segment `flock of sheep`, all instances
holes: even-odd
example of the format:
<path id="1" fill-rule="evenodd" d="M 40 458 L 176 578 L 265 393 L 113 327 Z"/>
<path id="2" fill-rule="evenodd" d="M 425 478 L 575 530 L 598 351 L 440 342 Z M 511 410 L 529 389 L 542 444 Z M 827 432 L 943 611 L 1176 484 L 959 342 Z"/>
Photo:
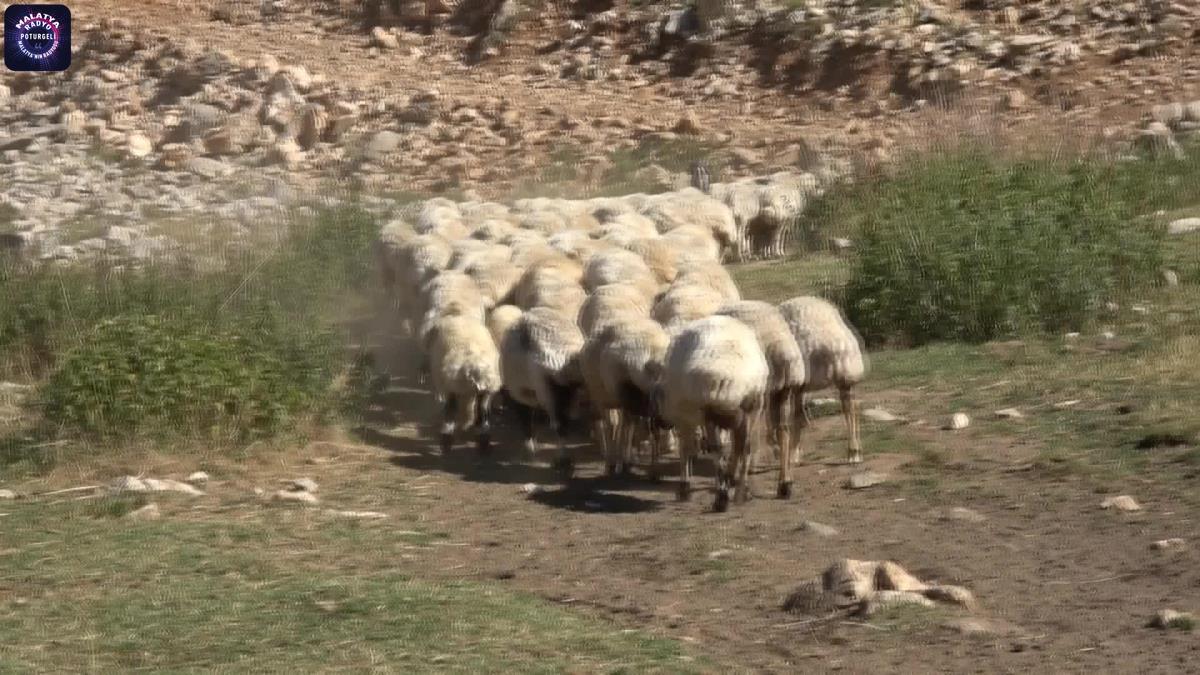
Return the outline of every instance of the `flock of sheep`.
<path id="1" fill-rule="evenodd" d="M 529 456 L 535 451 L 534 415 L 545 414 L 559 443 L 555 465 L 569 478 L 574 465 L 565 440 L 573 421 L 586 421 L 604 454 L 607 474 L 629 473 L 643 446 L 651 450 L 650 473 L 653 478 L 662 452 L 677 450 L 680 462 L 680 499 L 689 497 L 693 458 L 703 451 L 715 455 L 718 511 L 749 498 L 747 478 L 755 457 L 750 447 L 763 430 L 780 459 L 778 495 L 791 496 L 791 467 L 801 454 L 801 433 L 808 423 L 803 394 L 831 387 L 838 389 L 848 430 L 850 462 L 862 461 L 854 389 L 867 370 L 860 339 L 835 306 L 817 297 L 797 297 L 778 305 L 744 299 L 721 261 L 782 254 L 786 230 L 817 186 L 810 174 L 783 174 L 709 186 L 704 169 L 693 169 L 693 187 L 661 194 L 575 200 L 537 198 L 503 204 L 432 199 L 381 229 L 377 250 L 384 283 L 405 331 L 420 341 L 423 373 L 443 406 L 442 449 L 449 450 L 457 429 L 475 429 L 480 452 L 488 451 L 493 412 L 500 402 L 518 418 Z"/>

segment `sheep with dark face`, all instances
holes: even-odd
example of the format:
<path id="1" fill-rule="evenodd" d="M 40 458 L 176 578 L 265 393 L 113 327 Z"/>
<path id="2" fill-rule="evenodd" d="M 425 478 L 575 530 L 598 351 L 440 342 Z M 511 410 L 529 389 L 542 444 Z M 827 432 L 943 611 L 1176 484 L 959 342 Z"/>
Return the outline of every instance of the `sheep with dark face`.
<path id="1" fill-rule="evenodd" d="M 732 317 L 747 325 L 753 330 L 768 361 L 769 371 L 767 390 L 767 427 L 778 447 L 789 450 L 792 446 L 792 421 L 794 408 L 802 398 L 806 375 L 805 360 L 793 334 L 779 309 L 769 303 L 758 301 L 735 301 L 718 310 L 717 315 Z M 790 498 L 792 490 L 791 462 L 780 460 L 778 494 L 780 498 Z M 781 459 L 786 456 L 784 449 L 780 454 Z"/>
<path id="2" fill-rule="evenodd" d="M 831 387 L 838 389 L 844 418 L 848 429 L 848 458 L 851 463 L 862 462 L 862 451 L 858 426 L 858 403 L 853 392 L 854 387 L 865 378 L 868 364 L 862 340 L 837 307 L 828 301 L 814 296 L 800 296 L 781 303 L 779 308 L 805 358 L 806 372 L 805 394 Z M 809 421 L 802 401 L 798 401 L 796 407 L 798 425 L 794 452 L 789 454 L 794 462 L 802 452 L 801 436 Z"/>
<path id="3" fill-rule="evenodd" d="M 731 485 L 735 488 L 735 499 L 742 503 L 749 498 L 750 439 L 763 409 L 770 373 L 769 365 L 754 331 L 744 323 L 727 316 L 710 316 L 687 324 L 672 337 L 665 358 L 665 366 L 656 378 L 657 384 L 654 397 L 658 414 L 673 427 L 680 440 L 680 499 L 687 499 L 691 488 L 692 459 L 697 453 L 697 434 L 704 425 L 731 432 L 733 446 L 731 459 L 722 451 L 717 460 L 717 493 L 713 508 L 719 512 L 728 509 Z"/>
<path id="4" fill-rule="evenodd" d="M 584 386 L 578 355 L 584 344 L 584 338 L 575 321 L 550 308 L 537 307 L 523 313 L 504 330 L 500 345 L 500 363 L 503 386 L 517 413 L 526 439 L 525 444 L 527 454 L 532 455 L 536 450 L 533 428 L 533 410 L 543 410 L 551 421 L 559 447 L 559 455 L 555 464 L 568 478 L 573 470 L 573 461 L 565 445 L 572 407 Z"/>
<path id="5" fill-rule="evenodd" d="M 490 447 L 491 418 L 490 413 L 493 398 L 500 390 L 502 385 L 498 350 L 486 326 L 476 318 L 462 315 L 446 315 L 436 318 L 425 332 L 423 345 L 429 359 L 432 388 L 443 404 L 443 420 L 441 432 L 441 446 L 443 453 L 448 452 L 453 444 L 456 427 L 462 429 L 473 427 L 477 432 L 477 448 L 480 453 L 486 453 Z"/>

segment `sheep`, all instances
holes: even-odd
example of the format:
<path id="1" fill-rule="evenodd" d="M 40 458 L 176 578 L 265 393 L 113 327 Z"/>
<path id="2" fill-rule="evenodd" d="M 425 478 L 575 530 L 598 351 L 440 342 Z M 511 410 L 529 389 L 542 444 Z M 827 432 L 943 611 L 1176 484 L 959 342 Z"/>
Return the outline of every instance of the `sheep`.
<path id="1" fill-rule="evenodd" d="M 379 270 L 382 288 L 385 295 L 393 305 L 395 310 L 401 311 L 397 295 L 397 285 L 402 278 L 401 260 L 405 245 L 417 236 L 415 230 L 406 222 L 400 219 L 394 219 L 384 225 L 373 243 L 373 250 Z"/>
<path id="2" fill-rule="evenodd" d="M 572 403 L 583 387 L 579 356 L 585 339 L 574 321 L 549 308 L 539 307 L 525 312 L 503 332 L 500 345 L 500 363 L 503 388 L 517 413 L 525 438 L 526 453 L 531 456 L 536 450 L 532 424 L 533 410 L 540 409 L 547 414 L 552 424 L 559 447 L 559 455 L 553 465 L 569 478 L 573 470 L 573 463 L 565 444 Z"/>
<path id="3" fill-rule="evenodd" d="M 585 299 L 578 316 L 578 323 L 585 336 L 597 334 L 605 329 L 608 325 L 638 318 L 649 318 L 650 310 L 650 300 L 642 289 L 632 284 L 620 282 L 599 286 Z"/>
<path id="4" fill-rule="evenodd" d="M 521 269 L 513 265 L 507 260 L 508 254 L 506 247 L 497 247 L 503 250 L 490 251 L 477 257 L 463 271 L 474 280 L 484 300 L 485 308 L 491 308 L 509 301 L 522 274 Z"/>
<path id="5" fill-rule="evenodd" d="M 721 247 L 722 253 L 732 247 L 736 256 L 737 225 L 733 212 L 722 202 L 693 188 L 686 189 L 657 196 L 640 212 L 655 222 L 661 234 L 683 225 L 697 225 L 708 229 Z"/>
<path id="6" fill-rule="evenodd" d="M 651 295 L 657 292 L 659 284 L 658 279 L 639 255 L 624 249 L 617 248 L 598 252 L 588 260 L 583 272 L 583 286 L 591 291 L 606 284 L 621 282 L 637 286 Z"/>
<path id="7" fill-rule="evenodd" d="M 510 209 L 503 204 L 495 202 L 464 202 L 457 205 L 462 218 L 469 225 L 478 225 L 490 221 L 507 221 L 510 215 Z"/>
<path id="8" fill-rule="evenodd" d="M 709 230 L 698 226 L 687 225 L 674 228 L 660 236 L 660 240 L 677 251 L 677 257 L 680 262 L 687 261 L 701 260 L 719 262 L 721 257 L 721 247 Z"/>
<path id="9" fill-rule="evenodd" d="M 606 226 L 623 230 L 634 234 L 639 237 L 649 237 L 658 235 L 659 231 L 655 222 L 644 215 L 631 211 L 617 211 L 611 208 L 603 208 L 593 214 L 602 228 Z"/>
<path id="10" fill-rule="evenodd" d="M 497 345 L 501 343 L 504 334 L 521 318 L 523 311 L 519 306 L 508 304 L 503 304 L 495 307 L 487 313 L 486 324 L 488 329 Z"/>
<path id="11" fill-rule="evenodd" d="M 680 271 L 672 285 L 693 285 L 706 287 L 715 291 L 728 301 L 735 301 L 741 298 L 737 285 L 724 267 L 718 263 L 695 261 L 690 263 Z"/>
<path id="12" fill-rule="evenodd" d="M 552 253 L 545 257 L 539 259 L 526 269 L 513 292 L 515 304 L 527 310 L 539 304 L 539 298 L 549 294 L 554 287 L 579 286 L 583 278 L 583 267 L 576 262 L 551 249 Z"/>
<path id="13" fill-rule="evenodd" d="M 515 226 L 511 223 L 505 220 L 489 219 L 478 224 L 471 232 L 469 236 L 473 239 L 490 242 L 501 242 L 515 231 Z"/>
<path id="14" fill-rule="evenodd" d="M 671 241 L 656 236 L 636 239 L 628 243 L 625 248 L 641 257 L 660 284 L 669 284 L 677 277 L 680 258 L 680 252 L 673 247 Z"/>
<path id="15" fill-rule="evenodd" d="M 792 418 L 795 405 L 801 399 L 806 380 L 805 359 L 789 326 L 780 310 L 768 302 L 743 300 L 729 303 L 717 311 L 717 315 L 732 317 L 749 326 L 754 332 L 767 359 L 769 367 L 767 398 L 768 429 L 780 449 L 778 496 L 783 499 L 790 498 L 792 490 L 790 472 L 791 462 L 787 459 L 791 444 Z"/>
<path id="16" fill-rule="evenodd" d="M 443 402 L 443 420 L 441 430 L 441 451 L 448 454 L 453 444 L 456 426 L 463 429 L 473 427 L 477 433 L 477 452 L 485 455 L 490 448 L 491 418 L 490 408 L 494 397 L 502 387 L 499 352 L 487 327 L 480 321 L 468 316 L 451 315 L 439 317 L 429 328 L 424 337 L 425 350 L 428 354 L 430 377 L 433 390 Z"/>
<path id="17" fill-rule="evenodd" d="M 656 408 L 663 421 L 673 426 L 680 440 L 680 475 L 679 498 L 685 501 L 690 495 L 693 457 L 696 453 L 696 433 L 704 425 L 731 432 L 733 441 L 732 464 L 728 463 L 723 452 L 717 462 L 717 492 L 713 508 L 718 512 L 728 510 L 731 478 L 736 489 L 735 498 L 739 503 L 748 500 L 749 442 L 763 407 L 768 384 L 769 365 L 753 330 L 738 320 L 727 316 L 710 316 L 687 324 L 671 338 L 662 371 L 650 373 L 656 382 L 654 397 Z"/>
<path id="18" fill-rule="evenodd" d="M 651 310 L 651 317 L 670 331 L 690 322 L 713 314 L 727 301 L 717 291 L 705 286 L 686 284 L 674 284 L 658 297 Z"/>
<path id="19" fill-rule="evenodd" d="M 839 392 L 843 415 L 848 429 L 848 459 L 850 463 L 862 463 L 862 454 L 858 424 L 858 403 L 853 393 L 853 387 L 863 380 L 869 365 L 861 338 L 835 305 L 826 300 L 812 296 L 800 296 L 780 303 L 779 309 L 796 339 L 798 345 L 806 360 L 806 381 L 803 392 L 810 393 L 834 386 Z M 798 424 L 794 452 L 789 453 L 789 460 L 797 460 L 802 452 L 800 437 L 809 422 L 801 397 L 795 407 Z"/>
<path id="20" fill-rule="evenodd" d="M 651 401 L 654 385 L 651 374 L 661 370 L 669 343 L 669 336 L 658 323 L 643 317 L 632 317 L 624 322 L 609 324 L 588 339 L 581 351 L 580 364 L 589 402 L 596 419 L 596 435 L 603 446 L 607 475 L 631 471 L 632 447 L 637 426 L 651 424 L 654 416 Z M 649 426 L 642 427 L 651 437 L 652 454 L 650 475 L 657 478 L 657 465 L 663 437 Z"/>
<path id="21" fill-rule="evenodd" d="M 548 210 L 540 210 L 522 214 L 518 217 L 517 225 L 520 229 L 531 230 L 547 235 L 562 231 L 567 229 L 567 219 L 557 212 Z"/>
<path id="22" fill-rule="evenodd" d="M 403 327 L 408 336 L 415 335 L 417 324 L 423 311 L 419 294 L 419 289 L 448 265 L 452 254 L 450 244 L 438 235 L 425 234 L 413 237 L 400 246 L 394 255 L 395 263 L 393 268 L 396 272 L 396 283 L 394 287 Z"/>
<path id="23" fill-rule="evenodd" d="M 444 198 L 432 198 L 423 203 L 417 215 L 413 228 L 420 234 L 428 234 L 435 233 L 451 241 L 456 241 L 467 236 L 469 232 L 456 203 Z"/>

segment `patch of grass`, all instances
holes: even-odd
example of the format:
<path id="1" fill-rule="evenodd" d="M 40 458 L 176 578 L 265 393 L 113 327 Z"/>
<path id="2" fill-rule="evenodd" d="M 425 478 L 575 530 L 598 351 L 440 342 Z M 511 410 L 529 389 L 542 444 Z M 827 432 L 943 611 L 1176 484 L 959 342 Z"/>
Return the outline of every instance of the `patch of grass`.
<path id="1" fill-rule="evenodd" d="M 869 623 L 877 627 L 890 631 L 908 633 L 923 631 L 935 628 L 945 621 L 947 614 L 945 610 L 937 606 L 929 607 L 913 604 L 902 604 L 882 609 L 871 618 Z"/>
<path id="2" fill-rule="evenodd" d="M 0 378 L 45 383 L 35 398 L 48 423 L 38 440 L 75 439 L 122 441 L 141 436 L 194 438 L 198 434 L 240 443 L 293 428 L 299 420 L 325 413 L 333 380 L 352 365 L 341 316 L 349 294 L 363 292 L 372 274 L 370 248 L 379 224 L 352 204 L 293 219 L 276 245 L 232 258 L 220 269 L 198 270 L 185 264 L 132 267 L 110 260 L 67 267 L 0 261 Z"/>
<path id="3" fill-rule="evenodd" d="M 849 270 L 845 260 L 832 255 L 815 254 L 801 258 L 794 258 L 778 261 L 749 263 L 729 266 L 729 270 L 744 297 L 778 303 L 799 295 L 814 295 L 836 300 L 849 275 Z"/>
<path id="4" fill-rule="evenodd" d="M 942 340 L 979 342 L 1005 336 L 1084 329 L 1097 321 L 1105 302 L 1156 283 L 1162 269 L 1164 228 L 1134 221 L 1146 196 L 1134 194 L 1155 162 L 1108 164 L 1080 159 L 1065 163 L 1038 159 L 1013 161 L 971 147 L 958 152 L 911 160 L 894 175 L 860 183 L 822 201 L 825 212 L 816 216 L 850 222 L 855 227 L 855 257 L 845 300 L 848 315 L 870 343 L 892 342 L 915 345 Z"/>
<path id="5" fill-rule="evenodd" d="M 371 547 L 346 548 L 336 533 L 346 525 L 338 520 L 305 523 L 273 510 L 234 522 L 187 521 L 169 513 L 159 520 L 139 522 L 94 517 L 92 507 L 80 505 L 32 505 L 8 509 L 0 586 L 9 589 L 0 609 L 0 670 L 19 672 L 126 671 L 136 669 L 183 671 L 371 670 L 384 663 L 407 672 L 614 672 L 696 672 L 680 645 L 571 612 L 530 596 L 480 584 L 416 580 L 407 574 L 402 556 L 404 540 L 386 537 L 386 528 L 375 528 Z"/>

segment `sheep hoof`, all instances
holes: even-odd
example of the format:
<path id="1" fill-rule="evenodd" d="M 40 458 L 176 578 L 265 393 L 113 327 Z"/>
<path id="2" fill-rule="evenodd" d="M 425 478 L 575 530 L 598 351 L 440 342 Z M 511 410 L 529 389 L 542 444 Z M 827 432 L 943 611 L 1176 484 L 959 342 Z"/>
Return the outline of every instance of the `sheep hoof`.
<path id="1" fill-rule="evenodd" d="M 718 492 L 713 506 L 714 512 L 722 513 L 728 510 L 730 501 L 728 492 L 723 490 Z"/>
<path id="2" fill-rule="evenodd" d="M 562 457 L 555 461 L 553 466 L 565 479 L 569 479 L 572 477 L 574 470 L 574 463 L 572 459 L 568 457 Z"/>
<path id="3" fill-rule="evenodd" d="M 441 437 L 440 447 L 443 454 L 447 454 L 451 451 L 453 443 L 453 434 L 443 433 Z"/>
<path id="4" fill-rule="evenodd" d="M 484 434 L 478 435 L 477 444 L 477 452 L 481 455 L 486 455 L 490 454 L 491 446 L 491 442 L 490 435 Z"/>
<path id="5" fill-rule="evenodd" d="M 792 482 L 786 482 L 784 483 L 780 483 L 778 487 L 778 497 L 781 499 L 790 499 L 792 496 Z"/>
<path id="6" fill-rule="evenodd" d="M 682 482 L 678 488 L 677 496 L 679 501 L 689 501 L 691 494 L 691 485 L 687 482 Z"/>
<path id="7" fill-rule="evenodd" d="M 617 471 L 615 464 L 610 463 L 606 464 L 605 471 L 605 477 L 614 477 Z"/>

